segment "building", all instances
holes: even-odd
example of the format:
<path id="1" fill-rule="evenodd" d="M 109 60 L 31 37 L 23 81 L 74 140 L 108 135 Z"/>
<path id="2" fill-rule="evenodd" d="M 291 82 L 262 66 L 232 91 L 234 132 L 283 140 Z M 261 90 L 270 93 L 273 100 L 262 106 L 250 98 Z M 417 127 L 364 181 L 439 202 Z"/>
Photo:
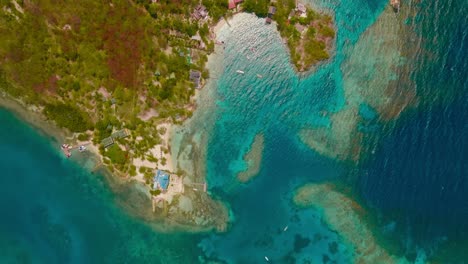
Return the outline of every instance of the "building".
<path id="1" fill-rule="evenodd" d="M 268 13 L 268 17 L 272 18 L 272 17 L 276 12 L 276 7 L 272 6 L 270 6 L 269 9 Z"/>
<path id="2" fill-rule="evenodd" d="M 236 8 L 236 4 L 235 4 L 234 0 L 228 0 L 228 9 L 235 9 Z"/>
<path id="3" fill-rule="evenodd" d="M 114 144 L 116 139 L 120 139 L 128 137 L 130 134 L 128 130 L 126 129 L 122 129 L 112 133 L 110 137 L 105 138 L 101 141 L 101 145 L 105 148 L 109 147 Z M 111 129 L 113 127 L 109 127 L 109 125 L 107 129 Z"/>
<path id="4" fill-rule="evenodd" d="M 297 9 L 295 9 L 298 15 L 302 17 L 306 17 L 307 15 L 307 10 L 305 5 L 301 3 L 297 3 L 296 8 Z"/>
<path id="5" fill-rule="evenodd" d="M 170 174 L 166 172 L 159 170 L 157 170 L 153 178 L 153 188 L 154 190 L 158 190 L 158 189 L 164 192 L 168 190 L 170 179 Z"/>
<path id="6" fill-rule="evenodd" d="M 111 137 L 106 137 L 108 138 L 104 138 L 101 142 L 101 145 L 105 148 L 106 148 L 114 144 L 114 139 Z"/>
<path id="7" fill-rule="evenodd" d="M 228 9 L 234 9 L 238 6 L 237 5 L 243 2 L 243 0 L 228 0 Z"/>
<path id="8" fill-rule="evenodd" d="M 194 84 L 196 89 L 199 89 L 200 87 L 201 76 L 201 72 L 196 70 L 190 70 L 190 79 Z"/>
<path id="9" fill-rule="evenodd" d="M 122 129 L 120 130 L 115 132 L 110 136 L 115 139 L 119 139 L 124 138 L 129 136 L 129 133 L 127 129 Z"/>
<path id="10" fill-rule="evenodd" d="M 268 24 L 271 24 L 273 16 L 276 12 L 276 7 L 272 6 L 269 6 L 268 13 L 266 20 L 267 25 Z"/>
<path id="11" fill-rule="evenodd" d="M 208 12 L 205 6 L 201 5 L 197 5 L 195 8 L 193 14 L 192 12 L 192 17 L 197 20 L 204 19 L 208 16 Z"/>
<path id="12" fill-rule="evenodd" d="M 197 34 L 191 37 L 191 40 L 197 43 L 195 48 L 200 49 L 206 49 L 206 46 L 199 34 L 197 32 Z"/>

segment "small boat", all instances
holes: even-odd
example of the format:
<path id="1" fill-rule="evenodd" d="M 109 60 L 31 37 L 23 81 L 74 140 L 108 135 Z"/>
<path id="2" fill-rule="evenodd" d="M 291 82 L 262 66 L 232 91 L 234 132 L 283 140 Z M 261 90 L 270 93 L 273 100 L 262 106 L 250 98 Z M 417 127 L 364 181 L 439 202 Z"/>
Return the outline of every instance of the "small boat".
<path id="1" fill-rule="evenodd" d="M 266 256 L 265 255 L 265 259 L 268 263 L 269 262 L 269 258 Z"/>
<path id="2" fill-rule="evenodd" d="M 82 152 L 86 150 L 86 147 L 84 146 L 79 146 L 79 151 Z"/>
<path id="3" fill-rule="evenodd" d="M 283 230 L 283 232 L 287 231 L 288 230 L 288 226 L 285 226 Z"/>
<path id="4" fill-rule="evenodd" d="M 245 72 L 241 70 L 237 70 L 236 72 L 240 74 L 244 74 Z"/>
<path id="5" fill-rule="evenodd" d="M 259 78 L 263 78 L 263 76 L 259 74 L 257 74 L 258 79 Z"/>

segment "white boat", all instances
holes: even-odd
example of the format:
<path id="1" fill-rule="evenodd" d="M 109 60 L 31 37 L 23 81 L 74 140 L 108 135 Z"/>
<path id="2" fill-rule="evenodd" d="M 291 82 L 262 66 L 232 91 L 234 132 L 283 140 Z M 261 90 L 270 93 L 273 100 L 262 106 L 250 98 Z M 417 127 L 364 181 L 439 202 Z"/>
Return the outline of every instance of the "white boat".
<path id="1" fill-rule="evenodd" d="M 86 150 L 86 147 L 84 146 L 79 146 L 79 151 L 82 152 Z"/>
<path id="2" fill-rule="evenodd" d="M 259 78 L 263 78 L 263 76 L 259 74 L 257 74 L 258 79 Z"/>
<path id="3" fill-rule="evenodd" d="M 285 228 L 284 226 L 283 232 L 287 231 L 288 230 L 288 226 L 286 226 Z"/>
<path id="4" fill-rule="evenodd" d="M 266 256 L 265 255 L 265 259 L 268 263 L 269 262 L 269 258 Z"/>
<path id="5" fill-rule="evenodd" d="M 241 70 L 237 70 L 236 72 L 240 74 L 244 74 L 245 72 Z"/>

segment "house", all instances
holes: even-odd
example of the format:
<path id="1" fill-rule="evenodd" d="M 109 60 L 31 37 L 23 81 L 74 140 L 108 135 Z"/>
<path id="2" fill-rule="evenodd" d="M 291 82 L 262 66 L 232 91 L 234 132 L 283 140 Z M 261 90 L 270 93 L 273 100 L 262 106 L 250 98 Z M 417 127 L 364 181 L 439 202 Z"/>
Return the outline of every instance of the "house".
<path id="1" fill-rule="evenodd" d="M 306 17 L 307 15 L 307 10 L 305 5 L 301 3 L 297 3 L 296 8 L 296 10 L 295 8 L 297 14 L 302 17 Z"/>
<path id="2" fill-rule="evenodd" d="M 271 24 L 273 15 L 276 13 L 276 7 L 272 6 L 269 6 L 268 13 L 266 20 L 267 25 L 268 24 Z"/>
<path id="3" fill-rule="evenodd" d="M 197 20 L 204 19 L 208 16 L 208 12 L 205 6 L 201 5 L 197 5 L 195 8 L 193 14 L 192 12 L 192 17 Z"/>
<path id="4" fill-rule="evenodd" d="M 237 7 L 237 5 L 243 2 L 243 0 L 228 0 L 228 9 L 233 9 Z"/>
<path id="5" fill-rule="evenodd" d="M 127 129 L 122 129 L 120 130 L 115 132 L 110 136 L 115 139 L 119 139 L 124 138 L 129 136 L 129 133 Z"/>
<path id="6" fill-rule="evenodd" d="M 194 84 L 196 89 L 199 89 L 200 87 L 201 76 L 201 72 L 196 70 L 190 70 L 190 79 Z"/>
<path id="7" fill-rule="evenodd" d="M 235 4 L 234 0 L 228 0 L 228 9 L 235 9 L 236 8 L 236 4 Z"/>
<path id="8" fill-rule="evenodd" d="M 153 189 L 157 190 L 158 189 L 164 192 L 168 190 L 170 179 L 170 174 L 166 172 L 159 170 L 157 170 L 153 178 Z"/>
<path id="9" fill-rule="evenodd" d="M 104 138 L 101 142 L 101 145 L 105 148 L 109 147 L 114 144 L 114 139 L 111 137 L 106 137 L 108 138 Z"/>
<path id="10" fill-rule="evenodd" d="M 199 34 L 198 33 L 190 38 L 192 39 L 192 40 L 197 43 L 196 48 L 201 49 L 205 49 L 206 47 L 206 46 Z"/>
<path id="11" fill-rule="evenodd" d="M 276 12 L 276 7 L 272 6 L 270 6 L 269 9 L 268 13 L 268 17 L 272 18 L 272 17 Z"/>

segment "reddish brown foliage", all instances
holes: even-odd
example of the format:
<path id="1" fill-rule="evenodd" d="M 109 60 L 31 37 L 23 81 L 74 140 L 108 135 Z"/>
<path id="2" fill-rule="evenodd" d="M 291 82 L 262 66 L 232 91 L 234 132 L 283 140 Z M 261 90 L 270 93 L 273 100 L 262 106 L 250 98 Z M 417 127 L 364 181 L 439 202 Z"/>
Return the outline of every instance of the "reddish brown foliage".
<path id="1" fill-rule="evenodd" d="M 110 19 L 104 24 L 103 33 L 104 48 L 108 56 L 108 60 L 107 61 L 112 77 L 118 81 L 124 86 L 130 88 L 134 88 L 137 84 L 137 78 L 138 68 L 141 62 L 141 48 L 144 36 L 143 27 L 132 21 L 137 19 L 134 14 L 129 14 L 129 7 L 124 7 L 124 10 L 118 10 L 123 13 L 117 13 L 115 9 L 110 11 L 108 16 Z M 128 18 L 131 22 L 123 25 L 121 24 Z"/>
<path id="2" fill-rule="evenodd" d="M 46 92 L 44 91 L 55 94 L 58 88 L 58 78 L 56 75 L 52 75 L 49 79 L 42 83 L 34 86 L 34 90 L 39 93 Z"/>

